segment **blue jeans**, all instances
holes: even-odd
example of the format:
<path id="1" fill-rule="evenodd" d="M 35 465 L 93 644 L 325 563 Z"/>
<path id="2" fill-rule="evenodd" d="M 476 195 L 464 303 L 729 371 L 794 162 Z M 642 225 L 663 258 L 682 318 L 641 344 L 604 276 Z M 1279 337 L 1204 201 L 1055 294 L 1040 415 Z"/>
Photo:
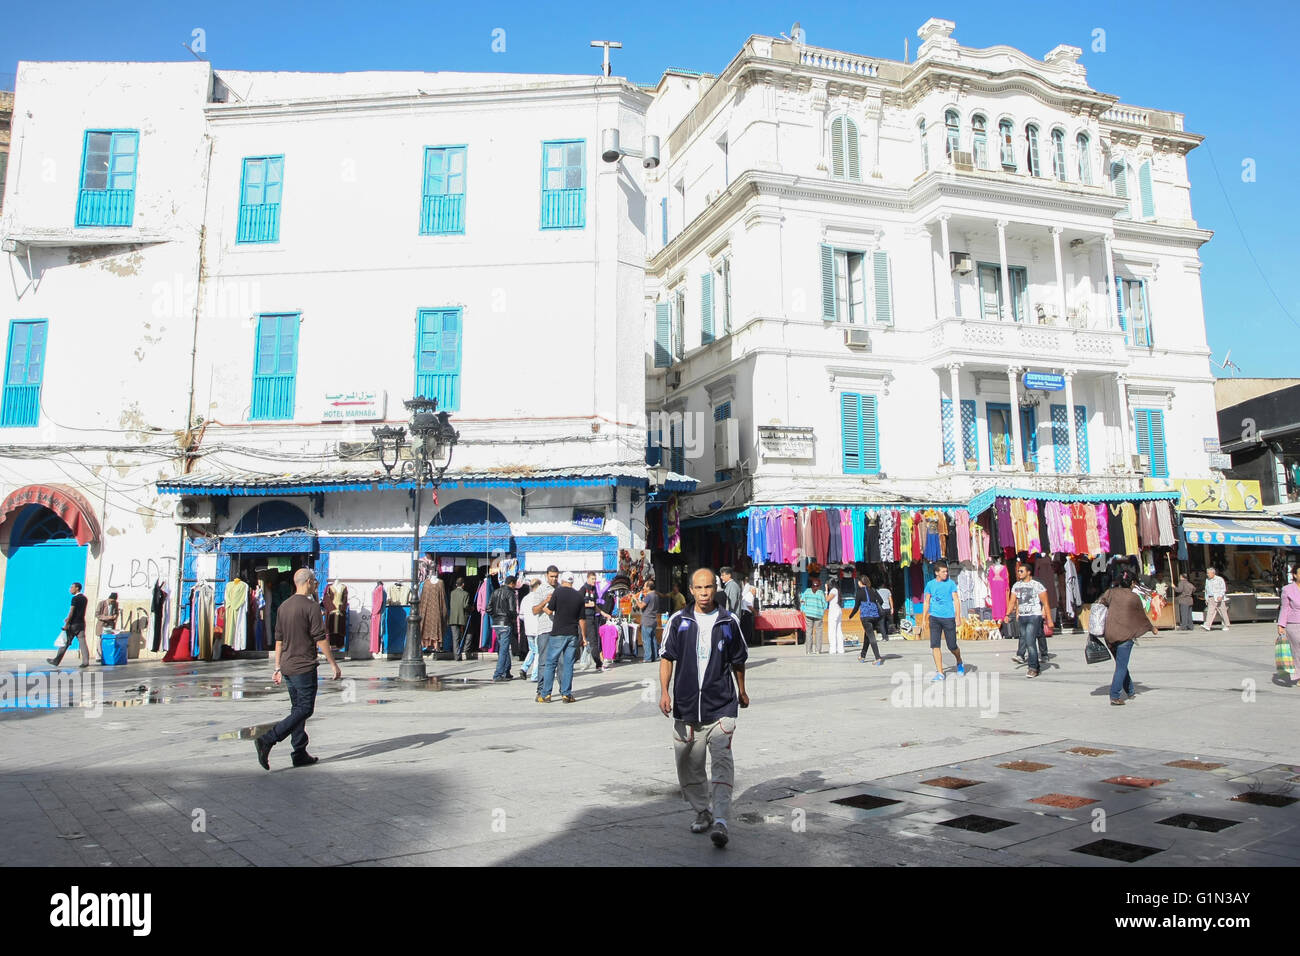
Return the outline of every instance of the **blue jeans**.
<path id="1" fill-rule="evenodd" d="M 309 739 L 304 726 L 306 721 L 314 712 L 314 705 L 317 693 L 317 669 L 313 667 L 305 673 L 283 677 L 288 689 L 292 707 L 289 715 L 274 726 L 267 734 L 267 738 L 272 745 L 292 736 L 293 758 L 298 759 L 305 754 Z"/>
<path id="2" fill-rule="evenodd" d="M 509 625 L 494 625 L 492 627 L 496 637 L 498 652 L 498 662 L 492 678 L 505 677 L 510 675 L 511 643 L 513 636 L 513 628 Z"/>
<path id="3" fill-rule="evenodd" d="M 529 650 L 527 655 L 521 665 L 521 670 L 525 676 L 538 658 L 538 639 L 536 635 L 529 635 L 527 639 Z"/>
<path id="4" fill-rule="evenodd" d="M 1115 700 L 1120 699 L 1121 690 L 1126 694 L 1133 695 L 1134 687 L 1129 671 L 1129 661 L 1133 646 L 1132 639 L 1118 644 L 1109 645 L 1115 657 L 1115 669 L 1110 688 L 1110 699 Z"/>
<path id="5" fill-rule="evenodd" d="M 537 642 L 537 655 L 534 665 L 534 677 L 537 682 L 537 696 L 545 696 L 542 681 L 544 676 L 549 653 L 551 635 L 549 631 L 538 635 Z"/>
<path id="6" fill-rule="evenodd" d="M 655 636 L 655 623 L 647 625 L 643 620 L 641 628 L 641 636 L 643 647 L 643 662 L 651 662 L 658 659 L 658 653 L 657 642 Z"/>
<path id="7" fill-rule="evenodd" d="M 551 634 L 549 643 L 545 668 L 543 675 L 541 696 L 548 696 L 553 690 L 557 664 L 562 663 L 560 674 L 560 692 L 563 697 L 571 695 L 575 652 L 577 640 L 577 635 L 561 635 Z"/>
<path id="8" fill-rule="evenodd" d="M 1038 671 L 1040 667 L 1038 647 L 1043 631 L 1043 617 L 1040 615 L 1020 616 L 1018 622 L 1020 638 L 1019 644 L 1020 655 L 1026 659 L 1028 669 Z"/>

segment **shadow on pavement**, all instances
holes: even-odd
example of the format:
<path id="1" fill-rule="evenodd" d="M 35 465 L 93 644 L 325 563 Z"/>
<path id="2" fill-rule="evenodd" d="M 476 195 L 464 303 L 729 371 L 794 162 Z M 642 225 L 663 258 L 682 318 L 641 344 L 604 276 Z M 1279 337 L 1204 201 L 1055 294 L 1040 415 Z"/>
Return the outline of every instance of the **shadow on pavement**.
<path id="1" fill-rule="evenodd" d="M 370 743 L 341 754 L 323 758 L 320 763 L 331 763 L 343 761 L 368 758 L 403 749 L 416 749 L 437 743 L 447 739 L 454 733 L 465 728 L 452 728 L 444 732 L 432 734 L 413 734 Z"/>

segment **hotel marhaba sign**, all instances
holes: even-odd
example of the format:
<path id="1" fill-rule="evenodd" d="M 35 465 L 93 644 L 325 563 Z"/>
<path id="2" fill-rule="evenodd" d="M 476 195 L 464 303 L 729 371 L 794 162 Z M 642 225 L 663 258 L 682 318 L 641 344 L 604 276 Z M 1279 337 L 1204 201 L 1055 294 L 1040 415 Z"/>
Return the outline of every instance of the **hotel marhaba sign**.
<path id="1" fill-rule="evenodd" d="M 1201 511 L 1226 512 L 1230 511 L 1251 512 L 1260 512 L 1264 510 L 1261 501 L 1259 480 L 1250 481 L 1227 478 L 1216 480 L 1194 479 L 1167 479 L 1145 478 L 1143 482 L 1145 491 L 1176 491 L 1181 495 L 1175 506 L 1183 513 Z"/>

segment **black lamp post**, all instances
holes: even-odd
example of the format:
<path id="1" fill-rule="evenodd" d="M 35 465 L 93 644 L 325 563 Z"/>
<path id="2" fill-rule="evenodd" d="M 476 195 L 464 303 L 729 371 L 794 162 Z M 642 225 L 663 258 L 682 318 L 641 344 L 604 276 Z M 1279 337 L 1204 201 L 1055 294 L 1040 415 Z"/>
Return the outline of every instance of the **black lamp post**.
<path id="1" fill-rule="evenodd" d="M 411 607 L 403 656 L 399 669 L 398 679 L 404 681 L 427 681 L 427 673 L 420 645 L 420 618 L 418 594 L 418 565 L 420 552 L 422 489 L 428 483 L 436 493 L 460 435 L 451 427 L 447 411 L 438 412 L 436 399 L 416 398 L 403 402 L 411 417 L 409 426 L 411 457 L 400 465 L 399 475 L 401 479 L 415 481 L 414 531 L 413 536 L 410 601 Z M 371 429 L 378 444 L 380 461 L 390 478 L 401 457 L 401 450 L 407 439 L 407 428 L 385 426 Z"/>

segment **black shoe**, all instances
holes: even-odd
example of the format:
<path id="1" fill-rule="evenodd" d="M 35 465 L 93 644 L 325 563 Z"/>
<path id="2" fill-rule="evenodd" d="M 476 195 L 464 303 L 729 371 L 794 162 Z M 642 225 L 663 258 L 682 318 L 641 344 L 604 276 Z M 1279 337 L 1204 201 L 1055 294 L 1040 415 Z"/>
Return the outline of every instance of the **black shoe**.
<path id="1" fill-rule="evenodd" d="M 294 756 L 292 763 L 294 767 L 310 766 L 318 763 L 319 758 L 304 753 L 301 757 Z"/>
<path id="2" fill-rule="evenodd" d="M 710 837 L 715 847 L 720 849 L 725 847 L 729 840 L 729 836 L 727 828 L 725 824 L 719 821 L 715 821 L 710 831 Z"/>
<path id="3" fill-rule="evenodd" d="M 59 662 L 52 658 L 47 659 L 47 663 L 54 666 L 60 666 Z"/>
<path id="4" fill-rule="evenodd" d="M 264 769 L 269 771 L 269 754 L 272 748 L 273 744 L 266 742 L 261 737 L 255 738 L 255 744 L 258 762 Z"/>

